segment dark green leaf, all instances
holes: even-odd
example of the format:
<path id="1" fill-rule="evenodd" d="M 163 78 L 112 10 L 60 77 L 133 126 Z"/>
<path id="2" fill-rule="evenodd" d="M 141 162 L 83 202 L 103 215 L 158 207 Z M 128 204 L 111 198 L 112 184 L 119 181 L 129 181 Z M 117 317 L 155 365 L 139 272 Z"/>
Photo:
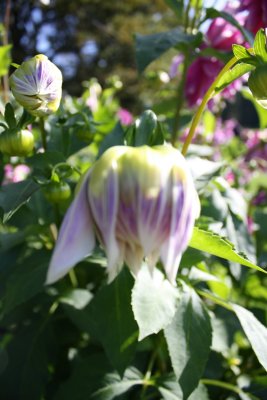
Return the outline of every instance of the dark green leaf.
<path id="1" fill-rule="evenodd" d="M 31 166 L 36 169 L 40 169 L 42 172 L 49 171 L 57 164 L 60 163 L 64 163 L 66 160 L 62 153 L 61 153 L 57 151 L 45 151 L 47 152 L 43 153 L 36 154 L 31 157 L 27 158 L 27 164 Z"/>
<path id="2" fill-rule="evenodd" d="M 219 236 L 219 235 L 212 232 L 203 230 L 195 227 L 193 232 L 193 236 L 190 242 L 189 246 L 194 248 L 225 259 L 231 261 L 241 264 L 264 273 L 267 273 L 266 271 L 248 260 L 244 254 L 237 253 L 235 249 L 233 244 L 226 239 Z"/>
<path id="3" fill-rule="evenodd" d="M 156 384 L 161 395 L 164 400 L 183 400 L 183 395 L 180 387 L 174 374 L 167 374 L 169 375 L 161 376 L 156 382 Z M 200 384 L 199 385 L 192 393 L 189 397 L 188 400 L 209 400 L 208 393 L 204 385 Z"/>
<path id="4" fill-rule="evenodd" d="M 267 372 L 267 329 L 253 314 L 253 313 L 238 305 L 232 304 L 234 310 L 251 345 L 259 361 Z"/>
<path id="5" fill-rule="evenodd" d="M 182 17 L 183 13 L 183 0 L 164 0 L 167 5 L 173 10 L 176 16 L 180 19 Z"/>
<path id="6" fill-rule="evenodd" d="M 10 103 L 7 103 L 5 107 L 5 112 L 4 114 L 5 120 L 8 125 L 10 129 L 15 129 L 17 124 L 16 121 L 16 120 L 13 107 L 12 106 Z"/>
<path id="7" fill-rule="evenodd" d="M 50 327 L 45 324 L 42 317 L 37 321 L 31 321 L 27 320 L 27 324 L 20 326 L 17 325 L 17 332 L 9 342 L 5 350 L 7 360 L 6 367 L 1 372 L 0 376 L 1 398 L 9 400 L 13 399 L 26 400 L 38 400 L 43 398 L 46 385 L 49 379 L 49 374 L 48 365 L 51 360 L 51 355 L 48 350 L 53 344 L 53 336 Z"/>
<path id="8" fill-rule="evenodd" d="M 4 211 L 3 223 L 6 223 L 19 208 L 27 202 L 33 193 L 39 189 L 39 185 L 33 181 L 29 179 L 23 181 L 2 186 L 0 190 L 0 206 Z"/>
<path id="9" fill-rule="evenodd" d="M 165 335 L 173 368 L 184 395 L 183 399 L 186 400 L 196 388 L 202 375 L 209 355 L 211 343 L 211 325 L 209 316 L 201 300 L 192 288 L 184 286 L 184 291 L 182 295 L 174 318 L 170 325 L 165 330 Z"/>
<path id="10" fill-rule="evenodd" d="M 117 278 L 110 284 L 102 288 L 88 306 L 88 312 L 87 317 L 91 327 L 90 329 L 94 337 L 98 339 L 102 344 L 109 359 L 114 367 L 122 374 L 134 355 L 137 341 L 138 329 L 132 313 L 131 302 L 131 291 L 133 284 L 133 279 L 127 269 L 123 269 Z"/>
<path id="11" fill-rule="evenodd" d="M 129 390 L 132 387 L 136 385 L 143 385 L 143 378 L 141 373 L 134 367 L 131 367 L 126 370 L 124 375 L 122 379 L 115 373 L 111 373 L 106 375 L 102 383 L 103 386 L 94 393 L 91 397 L 92 400 L 113 400 L 113 399 Z"/>
<path id="12" fill-rule="evenodd" d="M 124 144 L 124 131 L 120 123 L 117 123 L 115 127 L 110 134 L 107 135 L 101 143 L 98 154 L 98 158 L 99 157 L 109 148 L 113 146 L 125 145 Z"/>
<path id="13" fill-rule="evenodd" d="M 165 279 L 162 273 L 157 268 L 153 272 L 153 276 L 144 264 L 136 279 L 132 294 L 132 304 L 134 315 L 139 327 L 140 332 L 139 335 L 139 340 L 141 340 L 147 336 L 158 332 L 169 324 L 174 316 L 176 310 L 177 300 L 179 293 L 177 289 L 171 285 L 169 281 Z"/>
<path id="14" fill-rule="evenodd" d="M 92 393 L 96 391 L 101 385 L 101 383 L 107 373 L 111 371 L 111 367 L 107 360 L 102 353 L 101 353 L 88 356 L 85 358 L 75 360 L 74 367 L 71 375 L 69 379 L 62 384 L 59 390 L 56 395 L 56 400 L 89 400 Z"/>
<path id="15" fill-rule="evenodd" d="M 44 285 L 49 258 L 49 254 L 46 252 L 41 251 L 33 253 L 34 255 L 24 260 L 23 262 L 19 263 L 17 267 L 8 280 L 6 286 L 6 288 L 3 300 L 3 312 L 6 314 L 10 312 L 13 308 L 27 301 L 33 297 L 38 293 L 44 289 Z"/>
<path id="16" fill-rule="evenodd" d="M 157 118 L 155 114 L 150 110 L 146 110 L 141 116 L 139 121 L 137 121 L 136 125 L 135 136 L 135 140 L 134 144 L 137 148 L 137 146 L 147 145 L 151 144 L 151 143 L 155 129 L 156 131 L 157 123 Z"/>
<path id="17" fill-rule="evenodd" d="M 202 34 L 193 35 L 185 34 L 179 27 L 170 31 L 158 33 L 150 35 L 144 35 L 136 34 L 135 40 L 136 42 L 136 54 L 138 70 L 140 73 L 153 61 L 162 55 L 166 51 L 173 47 L 180 46 L 194 47 L 200 44 L 202 38 Z"/>

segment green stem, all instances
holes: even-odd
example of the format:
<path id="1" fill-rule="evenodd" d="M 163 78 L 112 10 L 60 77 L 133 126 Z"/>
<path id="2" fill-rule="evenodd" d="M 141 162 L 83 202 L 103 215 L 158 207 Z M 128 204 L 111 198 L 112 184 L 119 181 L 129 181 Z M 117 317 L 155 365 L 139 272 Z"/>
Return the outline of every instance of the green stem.
<path id="1" fill-rule="evenodd" d="M 184 32 L 186 33 L 188 28 L 189 22 L 189 13 L 191 4 L 191 0 L 190 2 L 189 0 L 185 10 L 184 15 Z"/>
<path id="2" fill-rule="evenodd" d="M 200 13 L 201 7 L 200 0 L 196 0 L 195 9 L 195 11 L 193 17 L 191 21 L 191 32 L 193 32 L 196 24 L 197 19 L 198 20 Z"/>
<path id="3" fill-rule="evenodd" d="M 184 156 L 187 152 L 189 146 L 192 141 L 195 131 L 206 105 L 213 95 L 217 84 L 222 77 L 237 61 L 236 57 L 232 57 L 229 61 L 223 68 L 209 88 L 205 94 L 199 107 L 192 121 L 192 123 L 189 132 L 182 149 L 182 153 Z"/>
<path id="4" fill-rule="evenodd" d="M 179 126 L 181 109 L 182 109 L 184 98 L 184 90 L 185 86 L 186 78 L 189 62 L 189 55 L 187 51 L 184 55 L 183 69 L 182 72 L 181 79 L 178 85 L 178 89 L 177 90 L 178 94 L 176 106 L 176 111 L 174 119 L 173 129 L 172 136 L 172 144 L 174 145 L 176 141 L 177 137 L 177 133 Z"/>
<path id="5" fill-rule="evenodd" d="M 41 134 L 42 146 L 45 152 L 47 149 L 46 132 L 45 129 L 44 118 L 42 117 L 40 117 L 39 122 L 39 126 Z"/>
<path id="6" fill-rule="evenodd" d="M 238 394 L 246 394 L 246 392 L 245 392 L 239 388 L 231 384 L 228 384 L 228 383 L 216 380 L 206 379 L 201 379 L 201 383 L 205 384 L 206 385 L 215 386 L 223 388 L 227 390 L 232 391 Z"/>
<path id="7" fill-rule="evenodd" d="M 202 296 L 214 302 L 214 303 L 223 307 L 230 311 L 233 311 L 233 307 L 229 304 L 223 300 L 215 296 L 211 293 L 207 292 L 203 290 L 197 289 L 197 293 L 201 296 Z"/>

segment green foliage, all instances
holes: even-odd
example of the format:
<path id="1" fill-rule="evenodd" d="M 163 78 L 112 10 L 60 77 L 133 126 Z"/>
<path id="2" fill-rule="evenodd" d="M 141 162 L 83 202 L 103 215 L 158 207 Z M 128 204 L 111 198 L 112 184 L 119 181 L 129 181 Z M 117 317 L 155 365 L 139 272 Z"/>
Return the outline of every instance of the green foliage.
<path id="1" fill-rule="evenodd" d="M 135 282 L 132 293 L 132 304 L 134 315 L 139 327 L 139 340 L 143 339 L 150 334 L 157 333 L 162 329 L 164 329 L 172 320 L 176 310 L 177 300 L 179 296 L 179 291 L 171 285 L 169 281 L 166 280 L 161 272 L 157 270 L 154 272 L 152 276 L 147 266 L 144 265 Z"/>
<path id="2" fill-rule="evenodd" d="M 195 292 L 188 287 L 184 286 L 180 301 L 177 308 L 176 313 L 170 325 L 164 331 L 174 371 L 182 390 L 184 398 L 186 400 L 189 396 L 198 385 L 199 380 L 204 370 L 209 354 L 211 343 L 211 327 L 209 315 L 202 302 Z"/>
<path id="3" fill-rule="evenodd" d="M 11 62 L 10 52 L 12 47 L 12 45 L 6 45 L 4 46 L 0 46 L 0 78 L 8 73 L 9 66 Z"/>
<path id="4" fill-rule="evenodd" d="M 251 268 L 262 272 L 267 273 L 266 271 L 251 262 L 247 259 L 245 255 L 236 252 L 233 244 L 226 239 L 221 237 L 217 234 L 197 228 L 194 228 L 194 232 L 191 240 L 189 246 L 199 250 L 204 251 L 230 261 L 236 262 Z"/>
<path id="5" fill-rule="evenodd" d="M 166 144 L 181 148 L 192 119 L 197 115 L 197 107 L 188 107 L 189 69 L 198 60 L 228 61 L 229 53 L 206 44 L 204 21 L 220 17 L 238 29 L 246 40 L 252 43 L 252 34 L 231 14 L 211 8 L 205 9 L 205 2 L 168 0 L 150 5 L 138 0 L 128 4 L 94 1 L 82 1 L 88 6 L 103 9 L 117 21 L 117 25 L 100 22 L 94 17 L 94 29 L 101 30 L 101 43 L 107 40 L 110 57 L 117 61 L 117 30 L 123 21 L 126 25 L 120 34 L 123 45 L 130 53 L 128 40 L 125 36 L 140 26 L 144 27 L 143 33 L 135 35 L 137 70 L 145 74 L 136 81 L 136 73 L 128 87 L 123 72 L 120 77 L 111 75 L 112 66 L 104 67 L 101 58 L 95 60 L 103 86 L 94 78 L 84 84 L 84 93 L 78 98 L 66 94 L 58 111 L 41 122 L 24 111 L 12 100 L 1 107 L 0 138 L 28 129 L 34 137 L 34 147 L 30 156 L 19 153 L 14 157 L 1 150 L 0 155 L 0 334 L 0 398 L 7 400 L 158 400 L 264 400 L 267 395 L 266 263 L 267 255 L 267 195 L 266 114 L 248 90 L 242 89 L 241 93 L 258 116 L 258 130 L 243 128 L 241 120 L 228 119 L 240 106 L 233 98 L 229 107 L 219 94 L 204 114 L 186 157 L 201 204 L 201 211 L 188 246 L 182 256 L 175 282 L 167 281 L 163 266 L 164 254 L 161 245 L 151 257 L 144 258 L 140 271 L 133 275 L 125 264 L 112 283 L 107 283 L 107 257 L 105 251 L 105 239 L 95 226 L 96 248 L 61 280 L 50 286 L 45 285 L 47 271 L 58 234 L 69 206 L 79 191 L 82 176 L 106 150 L 113 146 L 152 146 Z M 267 60 L 265 31 L 259 30 L 251 50 L 239 44 L 233 44 L 233 65 L 218 81 L 212 95 L 220 92 L 237 79 L 259 68 L 265 68 Z M 158 32 L 145 29 L 146 11 L 153 8 L 153 19 L 167 19 L 168 28 L 163 24 Z M 5 76 L 10 65 L 10 45 L 0 47 L 0 76 Z M 168 56 L 181 55 L 176 77 L 170 78 Z M 194 93 L 207 81 L 195 69 Z M 124 8 L 133 9 L 136 25 L 127 25 Z M 123 120 L 120 113 L 126 107 L 132 108 L 127 120 Z M 72 13 L 71 2 L 61 2 L 63 8 Z M 155 60 L 158 71 L 145 70 Z M 135 250 L 138 246 L 129 239 L 126 245 Z M 136 84 L 143 95 L 136 99 Z M 26 166 L 25 175 L 15 175 Z M 251 114 L 243 107 L 241 115 Z M 139 195 L 137 188 L 128 192 Z M 135 63 L 129 58 L 127 68 Z M 154 257 L 159 259 L 152 268 Z M 168 207 L 174 206 L 170 197 Z"/>
<path id="6" fill-rule="evenodd" d="M 201 43 L 202 36 L 199 32 L 197 35 L 191 35 L 183 33 L 179 27 L 170 31 L 148 35 L 144 35 L 136 34 L 135 40 L 136 42 L 136 55 L 138 70 L 141 73 L 151 62 L 155 60 L 168 50 L 174 47 L 181 49 L 188 49 L 193 48 Z"/>

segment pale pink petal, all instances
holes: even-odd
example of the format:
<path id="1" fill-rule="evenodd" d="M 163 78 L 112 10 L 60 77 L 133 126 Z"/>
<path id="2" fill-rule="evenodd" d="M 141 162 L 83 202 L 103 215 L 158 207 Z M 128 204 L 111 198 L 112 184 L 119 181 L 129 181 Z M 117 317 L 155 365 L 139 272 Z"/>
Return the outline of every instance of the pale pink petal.
<path id="1" fill-rule="evenodd" d="M 78 262 L 91 253 L 95 246 L 95 237 L 88 199 L 88 183 L 90 176 L 89 172 L 83 182 L 74 200 L 68 210 L 64 218 L 49 267 L 46 282 L 47 284 L 51 284 L 62 277 Z"/>

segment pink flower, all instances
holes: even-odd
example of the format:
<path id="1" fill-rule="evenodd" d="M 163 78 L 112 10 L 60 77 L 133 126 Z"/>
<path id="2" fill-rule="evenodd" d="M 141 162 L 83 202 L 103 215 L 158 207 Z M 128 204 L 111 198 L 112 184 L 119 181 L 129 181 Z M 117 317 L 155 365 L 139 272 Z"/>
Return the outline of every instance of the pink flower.
<path id="1" fill-rule="evenodd" d="M 242 35 L 240 31 L 235 27 L 222 18 L 217 18 L 212 21 L 206 34 L 207 39 L 209 46 L 214 48 L 214 49 L 226 51 L 231 51 L 233 44 L 243 44 L 244 40 Z"/>
<path id="2" fill-rule="evenodd" d="M 207 90 L 214 80 L 214 79 L 222 68 L 223 65 L 221 61 L 218 60 L 214 57 L 199 57 L 191 64 L 188 70 L 186 81 L 186 87 L 185 92 L 186 98 L 190 107 L 197 105 L 199 105 L 203 97 Z"/>
<path id="3" fill-rule="evenodd" d="M 239 2 L 239 5 L 237 9 L 238 12 L 241 12 L 245 11 L 246 12 L 244 26 L 249 30 L 255 34 L 260 28 L 264 28 L 267 27 L 267 1 L 265 0 L 243 0 Z"/>
<path id="4" fill-rule="evenodd" d="M 4 168 L 4 177 L 3 184 L 14 183 L 19 182 L 25 179 L 27 179 L 26 178 L 30 172 L 30 168 L 27 165 L 21 164 L 15 167 L 14 168 L 11 164 L 7 164 Z"/>
<path id="5" fill-rule="evenodd" d="M 122 125 L 130 125 L 133 121 L 133 117 L 131 113 L 126 109 L 124 108 L 120 108 L 118 111 L 117 115 Z"/>
<path id="6" fill-rule="evenodd" d="M 236 123 L 234 120 L 230 119 L 231 120 L 227 120 L 223 123 L 220 119 L 217 123 L 216 129 L 214 133 L 213 140 L 215 145 L 221 145 L 226 143 L 233 138 L 234 134 L 234 128 L 236 127 Z"/>
<path id="7" fill-rule="evenodd" d="M 233 185 L 235 181 L 235 176 L 233 172 L 234 171 L 229 170 L 226 174 L 225 177 L 226 181 L 231 185 Z"/>

